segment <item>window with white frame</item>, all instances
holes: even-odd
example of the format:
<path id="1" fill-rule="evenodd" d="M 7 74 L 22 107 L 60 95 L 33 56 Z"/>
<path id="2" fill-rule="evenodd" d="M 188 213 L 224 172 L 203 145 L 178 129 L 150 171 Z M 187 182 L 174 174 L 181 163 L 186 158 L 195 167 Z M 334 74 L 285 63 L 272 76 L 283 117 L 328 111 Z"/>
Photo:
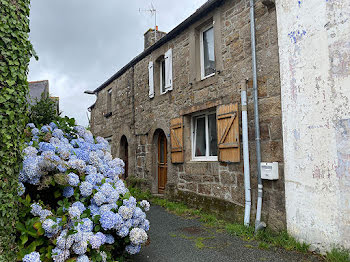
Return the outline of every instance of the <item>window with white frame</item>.
<path id="1" fill-rule="evenodd" d="M 113 112 L 112 111 L 112 89 L 109 89 L 107 95 L 107 113 Z"/>
<path id="2" fill-rule="evenodd" d="M 217 152 L 217 130 L 216 113 L 211 111 L 203 113 L 194 115 L 192 118 L 192 159 L 198 161 L 218 161 Z"/>
<path id="3" fill-rule="evenodd" d="M 200 48 L 201 78 L 204 79 L 211 76 L 215 74 L 216 70 L 215 58 L 214 45 L 214 29 L 213 24 L 209 26 L 204 28 L 200 31 Z"/>
<path id="4" fill-rule="evenodd" d="M 165 77 L 166 79 L 165 68 L 165 59 L 163 59 L 165 58 L 161 59 L 159 63 L 160 73 L 160 94 L 162 94 L 166 93 L 166 81 Z"/>

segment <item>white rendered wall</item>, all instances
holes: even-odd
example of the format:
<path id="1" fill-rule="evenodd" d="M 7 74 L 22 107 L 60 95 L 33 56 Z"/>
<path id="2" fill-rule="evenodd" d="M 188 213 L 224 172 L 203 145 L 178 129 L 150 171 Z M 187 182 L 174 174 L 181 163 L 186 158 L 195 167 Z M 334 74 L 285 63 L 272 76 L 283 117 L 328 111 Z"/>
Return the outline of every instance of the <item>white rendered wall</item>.
<path id="1" fill-rule="evenodd" d="M 334 245 L 350 248 L 350 0 L 276 0 L 281 81 L 285 173 L 287 227 L 289 232 L 300 240 L 308 243 L 322 252 L 329 249 Z"/>

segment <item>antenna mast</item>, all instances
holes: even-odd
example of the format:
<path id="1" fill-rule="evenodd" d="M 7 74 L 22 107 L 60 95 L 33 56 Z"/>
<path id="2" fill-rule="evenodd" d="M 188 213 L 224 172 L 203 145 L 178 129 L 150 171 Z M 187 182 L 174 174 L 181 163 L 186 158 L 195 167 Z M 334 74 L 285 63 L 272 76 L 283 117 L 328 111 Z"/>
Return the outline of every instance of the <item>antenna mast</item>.
<path id="1" fill-rule="evenodd" d="M 153 5 L 151 2 L 151 7 L 148 9 L 141 9 L 140 7 L 139 12 L 150 12 L 152 16 L 154 13 L 155 19 L 155 25 L 154 29 L 155 39 L 155 43 L 157 40 L 157 11 Z"/>

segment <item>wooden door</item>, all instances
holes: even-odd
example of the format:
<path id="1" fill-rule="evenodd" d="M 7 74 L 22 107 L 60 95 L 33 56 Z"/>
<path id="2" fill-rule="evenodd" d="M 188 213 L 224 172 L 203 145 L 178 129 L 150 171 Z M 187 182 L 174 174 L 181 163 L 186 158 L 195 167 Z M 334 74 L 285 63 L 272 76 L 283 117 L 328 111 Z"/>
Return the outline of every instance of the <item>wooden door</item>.
<path id="1" fill-rule="evenodd" d="M 158 141 L 158 193 L 162 194 L 163 192 L 164 194 L 165 187 L 167 180 L 167 142 L 165 134 L 163 132 L 159 134 Z"/>

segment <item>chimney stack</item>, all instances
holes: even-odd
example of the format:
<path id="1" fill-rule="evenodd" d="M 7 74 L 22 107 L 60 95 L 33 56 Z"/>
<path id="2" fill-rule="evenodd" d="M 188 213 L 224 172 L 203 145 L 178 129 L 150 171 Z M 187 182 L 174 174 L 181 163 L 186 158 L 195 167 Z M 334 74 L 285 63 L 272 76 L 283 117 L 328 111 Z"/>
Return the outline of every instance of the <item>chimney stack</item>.
<path id="1" fill-rule="evenodd" d="M 155 29 L 149 29 L 144 35 L 144 50 L 145 50 L 154 44 L 156 44 L 154 43 L 159 40 L 166 35 L 166 33 L 158 30 L 156 31 L 156 35 L 154 30 Z M 156 36 L 156 41 L 155 40 L 155 34 Z"/>

